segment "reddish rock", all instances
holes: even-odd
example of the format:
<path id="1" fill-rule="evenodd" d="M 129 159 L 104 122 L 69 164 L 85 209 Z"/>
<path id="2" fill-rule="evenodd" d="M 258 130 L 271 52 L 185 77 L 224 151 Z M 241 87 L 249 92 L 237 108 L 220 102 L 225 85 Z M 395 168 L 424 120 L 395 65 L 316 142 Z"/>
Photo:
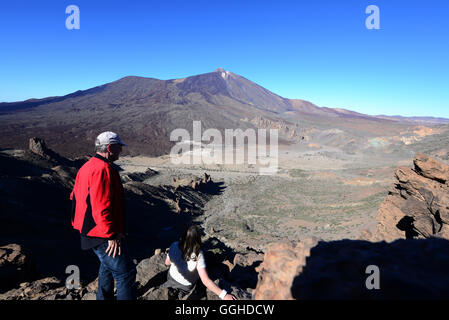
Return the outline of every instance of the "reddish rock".
<path id="1" fill-rule="evenodd" d="M 415 170 L 420 173 L 420 175 L 429 179 L 439 181 L 446 184 L 449 180 L 449 166 L 419 152 L 414 159 Z"/>
<path id="2" fill-rule="evenodd" d="M 267 251 L 259 273 L 259 282 L 253 295 L 254 299 L 342 300 L 439 299 L 449 299 L 449 279 L 446 275 L 449 267 L 449 258 L 447 254 L 449 247 L 449 240 L 432 237 L 427 239 L 407 240 L 401 239 L 390 242 L 373 242 L 356 240 L 320 241 L 315 245 L 314 241 L 307 240 L 297 244 L 287 243 L 272 244 Z"/>
<path id="3" fill-rule="evenodd" d="M 268 246 L 262 264 L 255 270 L 259 272 L 257 286 L 253 294 L 253 298 L 257 300 L 292 300 L 291 288 L 293 280 L 297 274 L 301 272 L 302 268 L 306 263 L 306 258 L 309 256 L 311 248 L 316 245 L 317 240 L 313 238 L 308 238 L 296 244 L 288 242 L 275 243 Z"/>
<path id="4" fill-rule="evenodd" d="M 234 267 L 234 264 L 232 263 L 228 260 L 224 260 L 223 263 L 225 265 L 229 268 L 229 272 L 231 272 Z"/>
<path id="5" fill-rule="evenodd" d="M 395 172 L 396 181 L 390 190 L 388 195 L 380 207 L 376 219 L 378 223 L 375 229 L 372 233 L 365 231 L 358 238 L 373 241 L 390 241 L 403 238 L 426 238 L 434 236 L 448 239 L 447 225 L 449 224 L 449 166 L 418 152 L 414 160 L 414 168 L 399 167 Z"/>

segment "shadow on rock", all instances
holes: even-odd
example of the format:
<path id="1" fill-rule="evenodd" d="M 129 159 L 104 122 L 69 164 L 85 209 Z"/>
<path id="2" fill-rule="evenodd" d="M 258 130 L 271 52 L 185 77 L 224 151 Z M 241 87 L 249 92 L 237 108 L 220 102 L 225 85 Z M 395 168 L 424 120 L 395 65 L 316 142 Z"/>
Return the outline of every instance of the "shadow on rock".
<path id="1" fill-rule="evenodd" d="M 415 240 L 398 240 L 391 243 L 381 242 L 376 243 L 354 240 L 345 240 L 329 242 L 321 242 L 312 249 L 301 272 L 293 280 L 291 288 L 291 294 L 294 299 L 365 299 L 399 299 L 403 300 L 418 299 L 449 299 L 449 279 L 446 274 L 449 267 L 449 257 L 447 253 L 449 249 L 449 241 L 436 238 Z M 369 266 L 378 267 L 379 273 L 375 274 L 367 268 Z M 377 281 L 379 289 L 373 288 Z"/>

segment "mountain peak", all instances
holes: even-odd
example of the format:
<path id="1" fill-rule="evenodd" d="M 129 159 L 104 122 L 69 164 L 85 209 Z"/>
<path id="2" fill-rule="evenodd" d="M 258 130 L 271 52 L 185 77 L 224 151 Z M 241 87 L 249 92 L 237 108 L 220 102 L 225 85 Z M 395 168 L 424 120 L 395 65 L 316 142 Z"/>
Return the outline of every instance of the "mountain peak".
<path id="1" fill-rule="evenodd" d="M 214 73 L 218 73 L 220 74 L 222 78 L 226 80 L 231 73 L 232 72 L 227 71 L 224 69 L 220 67 L 218 68 L 214 71 Z"/>

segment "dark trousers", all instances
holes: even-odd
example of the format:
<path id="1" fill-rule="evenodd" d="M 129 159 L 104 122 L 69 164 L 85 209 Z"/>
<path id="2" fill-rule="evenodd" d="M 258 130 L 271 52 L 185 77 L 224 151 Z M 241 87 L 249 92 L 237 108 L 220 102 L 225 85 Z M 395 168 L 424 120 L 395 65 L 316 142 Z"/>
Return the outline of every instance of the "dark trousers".
<path id="1" fill-rule="evenodd" d="M 100 261 L 100 265 L 98 277 L 98 283 L 97 300 L 110 300 L 114 299 L 114 279 L 117 290 L 117 300 L 135 300 L 137 295 L 136 288 L 136 268 L 129 255 L 126 245 L 126 243 L 122 242 L 121 247 L 121 255 L 116 255 L 114 259 L 105 252 L 108 245 L 108 241 L 92 249 L 98 257 Z"/>
<path id="2" fill-rule="evenodd" d="M 177 299 L 181 299 L 187 295 L 195 289 L 196 285 L 194 284 L 193 284 L 189 286 L 184 285 L 178 282 L 170 276 L 170 272 L 168 272 L 167 275 L 167 281 L 159 287 L 162 288 L 170 288 L 175 289 L 173 293 Z"/>

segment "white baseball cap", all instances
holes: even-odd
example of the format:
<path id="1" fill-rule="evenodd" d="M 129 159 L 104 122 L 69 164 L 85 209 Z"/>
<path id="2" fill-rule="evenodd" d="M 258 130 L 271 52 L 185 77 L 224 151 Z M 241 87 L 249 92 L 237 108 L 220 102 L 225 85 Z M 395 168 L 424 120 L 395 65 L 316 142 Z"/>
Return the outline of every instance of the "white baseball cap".
<path id="1" fill-rule="evenodd" d="M 114 144 L 119 144 L 124 146 L 128 146 L 128 145 L 124 143 L 116 133 L 110 131 L 106 131 L 98 135 L 96 139 L 95 144 L 96 146 Z"/>

